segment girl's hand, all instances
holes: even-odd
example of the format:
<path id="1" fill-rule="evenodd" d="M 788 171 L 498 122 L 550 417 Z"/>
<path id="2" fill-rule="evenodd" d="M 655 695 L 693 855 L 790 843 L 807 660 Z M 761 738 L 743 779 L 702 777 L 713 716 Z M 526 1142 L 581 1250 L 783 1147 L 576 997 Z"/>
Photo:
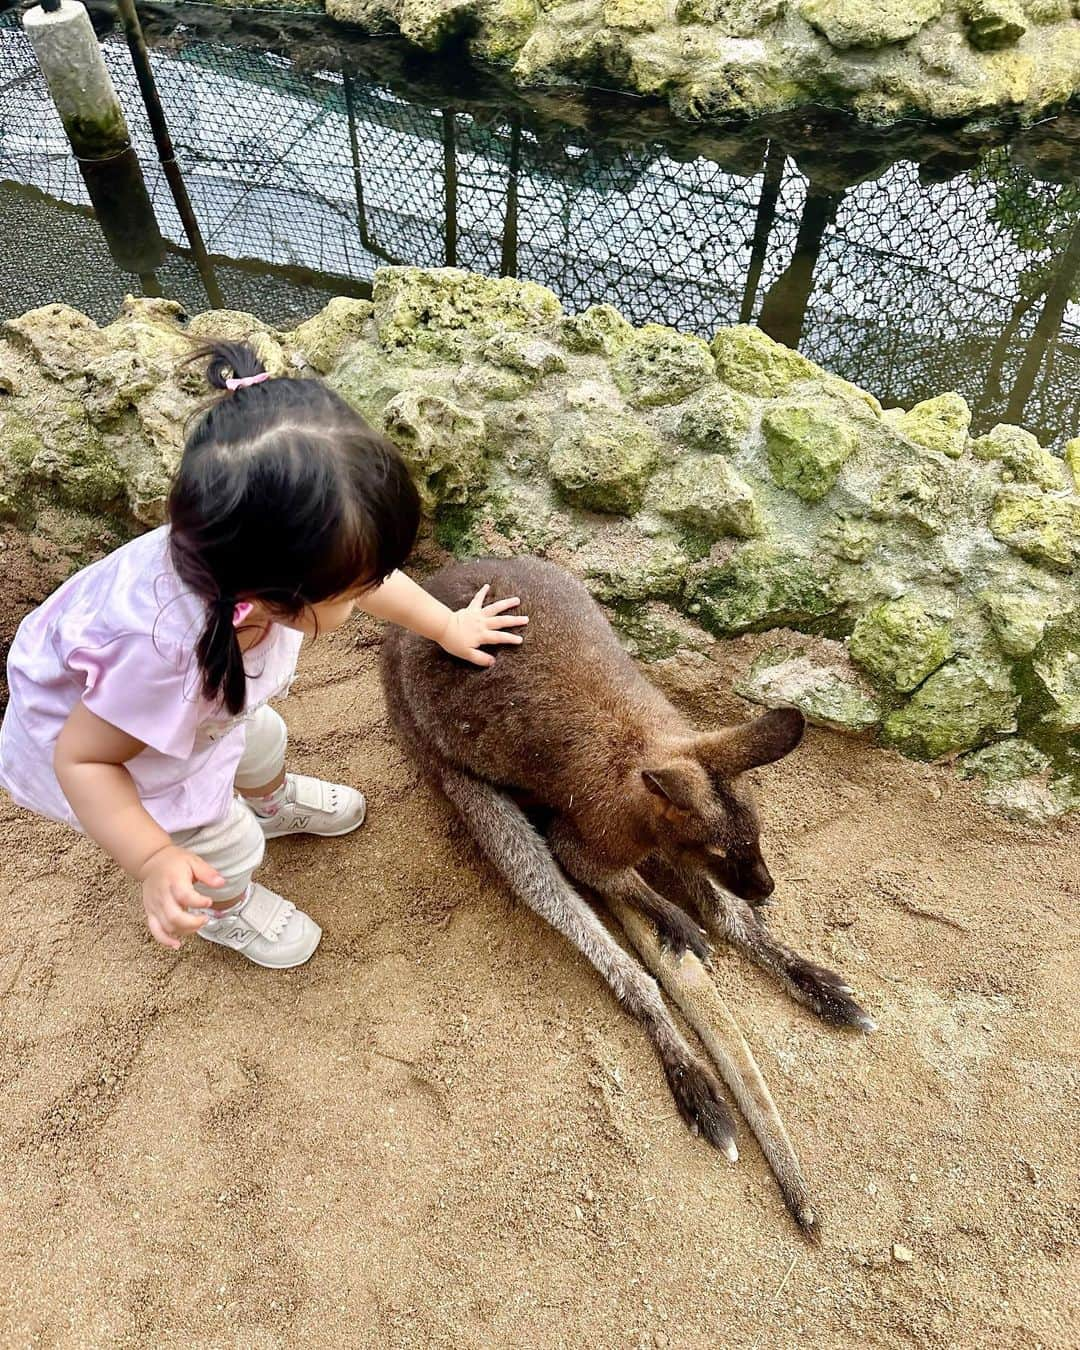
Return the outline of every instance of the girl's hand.
<path id="1" fill-rule="evenodd" d="M 441 646 L 450 654 L 482 667 L 494 665 L 495 655 L 479 650 L 482 646 L 500 644 L 520 645 L 523 640 L 522 636 L 504 630 L 528 624 L 528 617 L 520 615 L 512 616 L 505 613 L 521 604 L 517 596 L 485 605 L 484 601 L 490 587 L 486 584 L 475 595 L 469 606 L 452 614 L 439 641 Z"/>
<path id="2" fill-rule="evenodd" d="M 204 910 L 209 907 L 209 901 L 193 889 L 195 880 L 210 887 L 223 886 L 224 878 L 198 856 L 170 844 L 151 856 L 140 871 L 139 878 L 142 882 L 142 897 L 149 930 L 158 942 L 173 949 L 179 949 L 182 939 L 202 927 L 207 921 L 208 915 L 192 913 L 196 909 Z"/>

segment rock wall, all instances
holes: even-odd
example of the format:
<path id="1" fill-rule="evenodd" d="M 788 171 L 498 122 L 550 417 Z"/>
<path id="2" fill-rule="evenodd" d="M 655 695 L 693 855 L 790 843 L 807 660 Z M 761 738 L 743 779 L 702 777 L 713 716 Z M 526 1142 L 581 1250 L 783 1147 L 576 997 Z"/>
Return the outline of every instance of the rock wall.
<path id="1" fill-rule="evenodd" d="M 172 302 L 132 299 L 105 329 L 65 306 L 51 305 L 0 326 L 0 513 L 28 523 L 44 502 L 158 523 L 187 417 L 205 391 L 199 372 L 179 365 L 197 339 L 213 334 L 252 338 L 273 374 L 315 371 L 402 447 L 440 543 L 458 554 L 538 552 L 584 576 L 637 653 L 647 660 L 728 636 L 784 630 L 763 648 L 741 691 L 762 703 L 795 702 L 816 723 L 868 734 L 914 758 L 956 760 L 1004 808 L 1029 819 L 1056 815 L 1080 802 L 1080 438 L 1057 458 L 1020 427 L 1004 426 L 972 439 L 965 401 L 948 393 L 908 410 L 882 410 L 875 399 L 748 326 L 723 329 L 710 342 L 655 325 L 634 328 L 606 305 L 567 316 L 553 293 L 535 284 L 446 270 L 391 268 L 376 274 L 373 302 L 339 299 L 288 334 L 246 315 L 219 310 L 190 319 Z"/>
<path id="2" fill-rule="evenodd" d="M 914 114 L 940 119 L 969 119 L 989 112 L 1018 111 L 1027 116 L 1069 100 L 1080 88 L 1080 8 L 1075 0 L 324 0 L 328 15 L 373 33 L 396 32 L 430 52 L 453 42 L 463 42 L 476 60 L 507 66 L 521 85 L 592 84 L 668 99 L 678 115 L 695 120 L 758 114 L 809 104 L 848 107 L 875 123 Z M 305 0 L 305 6 L 321 10 L 323 0 Z"/>

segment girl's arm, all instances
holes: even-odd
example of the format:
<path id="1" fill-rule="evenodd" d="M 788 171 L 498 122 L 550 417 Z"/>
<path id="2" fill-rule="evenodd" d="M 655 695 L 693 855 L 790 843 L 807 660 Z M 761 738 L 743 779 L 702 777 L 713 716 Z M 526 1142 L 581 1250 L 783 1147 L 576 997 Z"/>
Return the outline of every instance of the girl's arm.
<path id="1" fill-rule="evenodd" d="M 492 666 L 495 656 L 479 648 L 495 644 L 521 644 L 521 636 L 504 630 L 528 624 L 527 616 L 510 616 L 505 612 L 518 606 L 519 598 L 514 596 L 485 606 L 484 599 L 489 589 L 486 585 L 476 594 L 468 607 L 454 612 L 425 591 L 402 572 L 396 571 L 377 587 L 363 593 L 358 600 L 359 607 L 375 617 L 396 623 L 438 643 L 451 654 L 481 666 Z"/>
<path id="2" fill-rule="evenodd" d="M 209 903 L 193 889 L 193 879 L 210 886 L 222 885 L 222 878 L 198 857 L 177 847 L 143 807 L 125 763 L 144 750 L 146 745 L 96 716 L 79 702 L 70 715 L 57 740 L 54 755 L 54 769 L 63 792 L 86 834 L 101 846 L 125 871 L 143 882 L 143 901 L 150 930 L 157 940 L 177 949 L 180 938 L 204 925 L 207 916 L 190 913 L 191 908 L 203 909 Z"/>

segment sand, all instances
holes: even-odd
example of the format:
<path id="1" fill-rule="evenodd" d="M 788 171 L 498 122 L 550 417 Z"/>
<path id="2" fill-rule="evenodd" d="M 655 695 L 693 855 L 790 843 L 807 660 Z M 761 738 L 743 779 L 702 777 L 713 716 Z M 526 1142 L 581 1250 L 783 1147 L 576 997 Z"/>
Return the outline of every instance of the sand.
<path id="1" fill-rule="evenodd" d="M 193 939 L 176 955 L 149 939 L 136 891 L 89 842 L 0 802 L 0 1059 L 4 1089 L 0 1139 L 0 1343 L 5 1346 L 736 1347 L 1077 1346 L 1076 1299 L 1076 901 L 1080 892 L 1080 820 L 1038 832 L 991 815 L 953 775 L 820 731 L 784 763 L 759 772 L 767 854 L 779 884 L 772 925 L 795 946 L 845 972 L 881 1028 L 870 1038 L 825 1028 L 730 952 L 717 953 L 717 977 L 753 1046 L 802 1157 L 824 1227 L 819 1250 L 799 1236 L 746 1129 L 734 1167 L 686 1132 L 646 1040 L 579 956 L 508 895 L 393 743 L 377 683 L 375 628 L 358 624 L 308 650 L 286 712 L 298 768 L 363 786 L 370 798 L 370 821 L 351 839 L 274 843 L 263 878 L 316 916 L 326 936 L 308 967 L 271 973 Z M 747 711 L 725 689 L 754 646 L 748 641 L 652 670 L 703 726 Z M 65 572 L 64 558 L 9 531 L 3 538 L 4 598 L 0 635 Z"/>

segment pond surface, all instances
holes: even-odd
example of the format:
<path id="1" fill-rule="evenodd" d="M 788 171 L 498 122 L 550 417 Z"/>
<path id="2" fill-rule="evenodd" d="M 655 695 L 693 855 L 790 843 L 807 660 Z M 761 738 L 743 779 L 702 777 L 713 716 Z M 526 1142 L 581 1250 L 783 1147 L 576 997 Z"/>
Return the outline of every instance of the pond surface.
<path id="1" fill-rule="evenodd" d="M 127 292 L 168 295 L 196 313 L 213 305 L 245 309 L 285 326 L 318 310 L 333 293 L 365 294 L 375 268 L 387 262 L 459 267 L 532 279 L 553 288 L 570 311 L 607 301 L 635 322 L 663 322 L 707 336 L 722 325 L 748 320 L 891 404 L 907 405 L 947 389 L 962 391 L 974 408 L 976 430 L 1015 420 L 1055 444 L 1080 430 L 1080 116 L 1067 114 L 1023 132 L 990 127 L 947 135 L 919 125 L 873 133 L 826 113 L 741 127 L 693 128 L 636 99 L 537 91 L 530 94 L 458 71 L 453 57 L 420 60 L 397 42 L 353 39 L 322 21 L 230 15 L 179 4 L 166 14 L 144 13 L 154 76 L 208 257 L 197 263 L 160 166 L 125 41 L 105 8 L 93 12 L 129 124 L 163 242 L 149 229 L 142 261 L 104 236 L 14 10 L 0 21 L 0 318 L 58 299 L 107 322 Z"/>

